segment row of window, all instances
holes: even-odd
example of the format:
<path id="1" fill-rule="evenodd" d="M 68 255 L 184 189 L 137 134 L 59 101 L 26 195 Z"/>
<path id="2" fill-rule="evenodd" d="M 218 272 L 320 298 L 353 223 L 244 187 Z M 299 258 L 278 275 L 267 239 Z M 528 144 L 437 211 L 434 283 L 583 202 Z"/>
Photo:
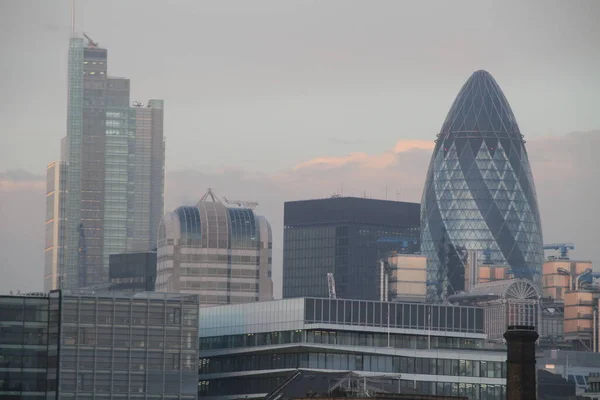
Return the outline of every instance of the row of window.
<path id="1" fill-rule="evenodd" d="M 231 282 L 200 281 L 191 281 L 183 280 L 181 283 L 181 289 L 204 290 L 229 291 L 256 292 L 258 289 L 258 283 L 254 282 L 241 283 Z"/>
<path id="2" fill-rule="evenodd" d="M 190 262 L 213 263 L 247 264 L 251 265 L 255 265 L 259 263 L 259 257 L 257 256 L 238 255 L 216 254 L 181 254 L 180 257 L 181 262 Z"/>
<path id="3" fill-rule="evenodd" d="M 62 372 L 60 378 L 60 389 L 63 394 L 70 392 L 78 392 L 77 399 L 83 391 L 91 394 L 106 393 L 144 393 L 158 395 L 162 393 L 169 394 L 176 394 L 180 393 L 189 394 L 195 394 L 197 390 L 197 380 L 194 373 L 190 373 L 180 376 L 179 373 L 170 372 L 162 373 L 152 371 L 146 374 L 113 374 L 93 371 L 91 372 Z"/>
<path id="4" fill-rule="evenodd" d="M 63 307 L 63 321 L 66 323 L 74 322 L 85 323 L 112 324 L 157 325 L 176 325 L 193 326 L 197 325 L 197 309 L 194 307 L 179 307 L 169 306 L 165 308 L 163 304 L 151 304 L 149 308 L 145 303 L 136 304 L 124 303 L 114 303 L 67 301 Z"/>
<path id="5" fill-rule="evenodd" d="M 200 350 L 249 347 L 296 343 L 310 343 L 352 346 L 385 347 L 416 349 L 441 348 L 466 349 L 482 349 L 484 345 L 484 340 L 467 338 L 396 334 L 372 333 L 341 331 L 312 330 L 306 331 L 297 330 L 293 331 L 280 331 L 264 333 L 202 337 L 198 340 Z"/>
<path id="6" fill-rule="evenodd" d="M 403 380 L 389 379 L 382 383 L 380 378 L 378 384 L 388 385 L 391 392 L 396 392 L 400 387 L 400 393 L 413 393 L 434 395 L 457 396 L 466 397 L 471 400 L 504 400 L 506 396 L 506 387 L 502 385 L 493 385 L 483 384 L 438 382 Z M 260 393 L 268 393 L 283 384 L 290 376 L 263 377 L 240 377 L 199 381 L 199 396 L 221 396 Z"/>
<path id="7" fill-rule="evenodd" d="M 97 327 L 84 327 L 70 326 L 66 323 L 61 332 L 63 345 L 74 346 L 74 345 L 93 346 L 111 346 L 125 348 L 133 347 L 138 348 L 148 347 L 150 348 L 191 349 L 195 347 L 196 340 L 192 331 L 187 331 L 183 332 L 178 329 L 165 329 L 167 330 L 155 329 L 135 328 L 131 329 L 118 327 L 117 328 L 96 326 Z"/>
<path id="8" fill-rule="evenodd" d="M 138 372 L 146 370 L 180 370 L 195 371 L 197 364 L 194 352 L 182 353 L 165 353 L 161 351 L 137 351 L 133 348 L 131 351 L 125 350 L 113 353 L 111 350 L 102 350 L 80 349 L 76 354 L 75 349 L 66 349 L 62 350 L 61 361 L 62 370 L 101 370 L 124 371 Z"/>
<path id="9" fill-rule="evenodd" d="M 189 268 L 181 267 L 180 270 L 180 276 L 205 276 L 226 277 L 230 276 L 233 278 L 237 277 L 246 278 L 259 278 L 259 272 L 256 268 L 250 269 L 230 268 L 232 269 L 224 268 L 216 268 L 194 267 Z"/>
<path id="10" fill-rule="evenodd" d="M 302 353 L 233 355 L 201 358 L 199 362 L 199 374 L 209 374 L 276 369 L 295 369 L 299 368 L 378 372 L 473 377 L 506 378 L 506 363 L 490 361 L 443 359 L 377 355 L 352 353 L 302 352 Z"/>
<path id="11" fill-rule="evenodd" d="M 306 298 L 305 303 L 305 322 L 310 323 L 331 323 L 353 325 L 401 328 L 483 333 L 483 309 L 471 307 L 463 307 L 439 305 L 365 301 L 336 299 L 318 299 Z"/>

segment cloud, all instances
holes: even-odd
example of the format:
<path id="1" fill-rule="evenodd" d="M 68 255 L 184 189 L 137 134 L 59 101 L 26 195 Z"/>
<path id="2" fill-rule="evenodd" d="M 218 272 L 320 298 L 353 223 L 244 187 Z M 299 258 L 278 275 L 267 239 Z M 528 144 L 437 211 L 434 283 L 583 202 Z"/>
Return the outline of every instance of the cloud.
<path id="1" fill-rule="evenodd" d="M 432 150 L 435 142 L 422 140 L 399 140 L 392 150 L 376 155 L 368 155 L 367 153 L 359 152 L 351 153 L 345 156 L 331 157 L 319 157 L 297 164 L 293 170 L 298 170 L 308 168 L 326 169 L 337 168 L 352 164 L 356 164 L 365 168 L 374 168 L 379 169 L 388 167 L 396 163 L 398 154 L 415 150 Z"/>
<path id="2" fill-rule="evenodd" d="M 41 190 L 45 189 L 46 182 L 44 177 L 42 176 L 35 175 L 23 170 L 9 170 L 4 172 L 0 172 L 0 192 L 28 190 Z"/>

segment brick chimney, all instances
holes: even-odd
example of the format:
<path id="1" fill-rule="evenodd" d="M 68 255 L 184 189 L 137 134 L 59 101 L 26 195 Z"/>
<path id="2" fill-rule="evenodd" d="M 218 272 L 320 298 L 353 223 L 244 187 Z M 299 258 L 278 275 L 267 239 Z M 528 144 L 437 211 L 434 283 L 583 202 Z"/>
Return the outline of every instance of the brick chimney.
<path id="1" fill-rule="evenodd" d="M 508 353 L 507 358 L 507 399 L 514 400 L 537 400 L 535 343 L 538 338 L 538 334 L 533 326 L 508 326 L 507 330 L 504 335 L 507 342 Z"/>

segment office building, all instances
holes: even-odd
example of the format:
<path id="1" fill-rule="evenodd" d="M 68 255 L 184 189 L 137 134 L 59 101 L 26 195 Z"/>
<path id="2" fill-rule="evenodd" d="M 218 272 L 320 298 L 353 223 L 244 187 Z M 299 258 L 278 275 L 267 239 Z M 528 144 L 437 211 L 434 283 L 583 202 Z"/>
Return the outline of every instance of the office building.
<path id="1" fill-rule="evenodd" d="M 253 210 L 255 203 L 237 201 L 224 204 L 210 189 L 195 206 L 183 206 L 170 213 L 165 214 L 160 223 L 158 235 L 158 255 L 156 291 L 175 293 L 191 293 L 199 295 L 201 306 L 271 300 L 273 296 L 273 285 L 271 277 L 272 259 L 272 236 L 270 224 L 264 217 L 256 214 Z"/>
<path id="2" fill-rule="evenodd" d="M 558 302 L 564 302 L 565 293 L 576 288 L 580 288 L 582 284 L 587 283 L 591 281 L 592 261 L 580 261 L 565 259 L 550 258 L 543 262 L 542 279 L 542 290 L 544 298 L 551 299 Z"/>
<path id="3" fill-rule="evenodd" d="M 492 264 L 509 266 L 512 277 L 530 279 L 539 284 L 543 257 L 541 224 L 535 189 L 524 140 L 509 104 L 494 78 L 487 71 L 476 71 L 466 82 L 457 96 L 437 137 L 423 193 L 421 208 L 421 251 L 428 259 L 428 294 L 432 300 L 440 300 L 464 289 L 464 274 L 469 251 L 487 252 Z"/>
<path id="4" fill-rule="evenodd" d="M 61 143 L 61 175 L 65 173 L 64 186 L 64 203 L 58 208 L 66 211 L 60 218 L 64 226 L 58 229 L 65 234 L 53 239 L 60 255 L 58 265 L 52 264 L 57 257 L 47 254 L 45 281 L 46 290 L 59 288 L 68 289 L 106 285 L 108 281 L 109 256 L 116 253 L 151 250 L 155 245 L 158 222 L 163 212 L 164 170 L 163 100 L 151 100 L 145 108 L 137 101 L 130 107 L 130 81 L 125 78 L 109 77 L 107 68 L 108 58 L 107 51 L 88 38 L 71 37 L 69 51 L 67 136 Z M 54 192 L 56 179 L 48 182 L 48 193 Z M 47 253 L 54 253 L 46 245 Z"/>
<path id="5" fill-rule="evenodd" d="M 126 253 L 110 255 L 109 262 L 109 289 L 114 291 L 127 292 L 134 292 L 155 291 L 157 256 L 157 252 L 148 252 Z"/>
<path id="6" fill-rule="evenodd" d="M 391 251 L 408 254 L 419 252 L 419 204 L 363 198 L 341 197 L 334 198 L 285 202 L 284 210 L 283 297 L 328 297 L 327 273 L 334 273 L 337 295 L 342 298 L 376 300 L 380 298 L 380 261 Z"/>
<path id="7" fill-rule="evenodd" d="M 366 378 L 385 375 L 402 388 L 410 388 L 412 393 L 465 396 L 471 399 L 506 399 L 506 352 L 483 349 L 485 341 L 483 312 L 481 308 L 444 305 L 313 298 L 295 298 L 259 303 L 200 308 L 200 332 L 199 395 L 217 399 L 250 397 L 262 398 L 294 376 L 299 370 L 353 373 Z"/>
<path id="8" fill-rule="evenodd" d="M 49 322 L 49 305 L 48 298 L 44 296 L 9 296 L 0 296 L 0 399 L 20 399 L 25 398 L 36 399 L 54 398 L 56 394 L 56 366 L 53 362 L 56 355 L 58 343 L 56 336 L 58 331 L 54 328 L 50 337 Z"/>
<path id="9" fill-rule="evenodd" d="M 138 398 L 197 399 L 198 375 L 197 371 L 198 349 L 198 296 L 149 293 L 132 295 L 114 292 L 95 294 L 91 291 L 72 292 L 54 291 L 49 294 L 17 296 L 0 296 L 0 364 L 4 372 L 0 372 L 0 394 L 30 398 L 61 398 L 86 399 L 94 397 L 109 399 Z"/>
<path id="10" fill-rule="evenodd" d="M 382 262 L 380 272 L 382 275 L 381 290 L 383 297 L 379 300 L 386 301 L 403 301 L 424 302 L 426 298 L 426 267 L 427 261 L 426 257 L 420 255 L 406 254 L 400 254 L 392 251 Z"/>

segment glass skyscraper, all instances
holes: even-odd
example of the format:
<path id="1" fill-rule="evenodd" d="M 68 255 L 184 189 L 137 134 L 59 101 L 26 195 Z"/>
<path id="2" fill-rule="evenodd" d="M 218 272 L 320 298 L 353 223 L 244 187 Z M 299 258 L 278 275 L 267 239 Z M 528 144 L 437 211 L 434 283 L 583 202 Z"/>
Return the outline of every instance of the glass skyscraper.
<path id="1" fill-rule="evenodd" d="M 438 135 L 426 179 L 421 206 L 421 250 L 428 258 L 428 293 L 431 299 L 439 300 L 464 289 L 464 273 L 469 254 L 483 254 L 487 263 L 508 265 L 513 276 L 538 281 L 543 259 L 541 222 L 533 179 L 523 138 L 507 99 L 492 76 L 487 71 L 476 71 L 466 82 L 457 96 Z"/>
<path id="2" fill-rule="evenodd" d="M 130 79 L 109 77 L 107 69 L 107 51 L 91 40 L 72 37 L 69 49 L 67 136 L 62 147 L 60 176 L 64 176 L 61 196 L 54 195 L 53 202 L 63 198 L 64 204 L 54 208 L 65 213 L 47 213 L 47 229 L 45 291 L 64 287 L 68 289 L 101 285 L 108 282 L 109 255 L 129 251 L 148 251 L 154 247 L 159 220 L 163 212 L 164 170 L 163 100 L 151 100 L 144 109 L 139 102 L 130 107 Z M 58 174 L 48 173 L 48 194 L 52 193 Z M 48 224 L 63 224 L 58 228 L 48 228 Z"/>

